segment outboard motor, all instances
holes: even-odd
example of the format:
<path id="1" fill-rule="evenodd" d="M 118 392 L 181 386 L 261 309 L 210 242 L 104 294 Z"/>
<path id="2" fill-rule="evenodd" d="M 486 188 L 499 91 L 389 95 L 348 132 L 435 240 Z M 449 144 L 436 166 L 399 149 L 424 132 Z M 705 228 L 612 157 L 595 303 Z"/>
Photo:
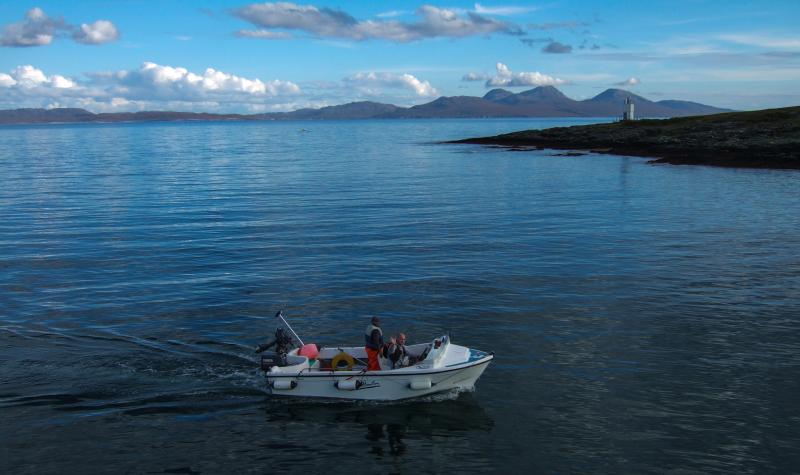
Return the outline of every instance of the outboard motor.
<path id="1" fill-rule="evenodd" d="M 261 369 L 266 372 L 273 366 L 287 366 L 287 354 L 294 346 L 293 339 L 286 333 L 284 329 L 279 327 L 275 333 L 275 339 L 269 342 L 256 346 L 256 353 L 261 353 L 275 346 L 275 351 L 261 356 Z"/>

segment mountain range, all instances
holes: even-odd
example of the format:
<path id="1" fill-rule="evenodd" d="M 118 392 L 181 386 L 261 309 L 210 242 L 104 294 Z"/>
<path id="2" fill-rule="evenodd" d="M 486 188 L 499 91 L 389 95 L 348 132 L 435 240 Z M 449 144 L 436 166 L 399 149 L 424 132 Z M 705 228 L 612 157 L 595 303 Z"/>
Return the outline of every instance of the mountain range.
<path id="1" fill-rule="evenodd" d="M 566 96 L 554 86 L 543 86 L 517 93 L 502 89 L 493 89 L 482 97 L 468 96 L 441 97 L 428 103 L 405 108 L 389 104 L 365 101 L 325 107 L 317 109 L 306 108 L 288 112 L 253 114 L 223 114 L 156 111 L 110 113 L 93 113 L 83 109 L 73 108 L 0 110 L 0 124 L 74 122 L 180 121 L 238 120 L 311 120 L 441 118 L 528 117 L 606 117 L 621 116 L 627 97 L 634 103 L 636 115 L 640 117 L 672 117 L 702 115 L 726 112 L 730 110 L 687 101 L 673 100 L 652 101 L 625 90 L 609 89 L 590 99 L 577 101 Z"/>

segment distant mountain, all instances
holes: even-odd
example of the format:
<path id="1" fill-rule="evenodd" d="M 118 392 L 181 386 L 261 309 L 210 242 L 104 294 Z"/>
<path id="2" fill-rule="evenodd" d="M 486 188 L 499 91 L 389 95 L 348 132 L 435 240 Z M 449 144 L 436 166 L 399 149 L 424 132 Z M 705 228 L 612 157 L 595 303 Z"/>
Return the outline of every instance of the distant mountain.
<path id="1" fill-rule="evenodd" d="M 579 116 L 586 115 L 581 113 L 579 102 L 569 98 L 556 88 L 552 86 L 542 86 L 516 94 L 500 89 L 489 99 L 493 102 L 506 105 L 513 109 L 513 116 L 559 117 L 568 116 Z"/>
<path id="2" fill-rule="evenodd" d="M 347 104 L 316 109 L 309 109 L 279 114 L 267 114 L 269 119 L 388 118 L 459 118 L 482 117 L 597 117 L 620 116 L 625 107 L 625 98 L 630 98 L 634 104 L 636 116 L 645 117 L 675 117 L 730 112 L 729 110 L 686 101 L 670 100 L 654 102 L 627 91 L 618 89 L 609 89 L 588 100 L 578 101 L 571 99 L 553 86 L 541 86 L 517 94 L 504 89 L 493 89 L 482 97 L 466 96 L 441 97 L 431 102 L 407 108 L 369 102 Z"/>
<path id="3" fill-rule="evenodd" d="M 25 109 L 4 110 L 0 111 L 0 123 L 28 123 L 51 122 L 75 122 L 90 121 L 95 114 L 83 109 L 75 108 L 42 109 L 30 108 L 23 108 Z"/>
<path id="4" fill-rule="evenodd" d="M 727 109 L 722 109 L 693 102 L 673 100 L 667 100 L 656 102 L 651 101 L 628 91 L 617 89 L 609 89 L 584 102 L 587 106 L 586 110 L 592 113 L 603 113 L 609 110 L 623 110 L 626 98 L 630 98 L 634 105 L 636 115 L 642 117 L 669 117 L 702 115 L 731 111 Z"/>
<path id="5" fill-rule="evenodd" d="M 663 100 L 656 103 L 672 110 L 684 110 L 692 112 L 686 115 L 703 115 L 717 113 L 720 109 L 710 106 L 690 101 L 668 100 Z"/>
<path id="6" fill-rule="evenodd" d="M 493 89 L 484 95 L 483 99 L 494 102 L 501 102 L 505 99 L 511 96 L 515 96 L 515 94 L 510 91 L 503 89 Z"/>
<path id="7" fill-rule="evenodd" d="M 388 117 L 398 112 L 401 108 L 393 105 L 366 101 L 361 102 L 355 102 L 334 106 L 329 106 L 318 109 L 307 108 L 285 113 L 278 113 L 260 114 L 259 117 L 266 119 L 340 119 L 364 119 Z"/>
<path id="8" fill-rule="evenodd" d="M 451 97 L 441 97 L 431 102 L 424 104 L 415 106 L 399 111 L 395 116 L 399 118 L 456 118 L 489 117 L 511 116 L 516 115 L 505 106 L 491 102 L 479 97 L 467 96 L 455 96 Z"/>
<path id="9" fill-rule="evenodd" d="M 112 113 L 102 113 L 96 114 L 84 109 L 73 108 L 35 109 L 30 108 L 26 109 L 0 110 L 0 124 L 45 123 L 120 122 L 167 121 L 193 121 L 226 120 L 256 120 L 254 116 L 234 114 L 191 113 L 187 112 L 155 111 Z"/>
<path id="10" fill-rule="evenodd" d="M 568 98 L 559 90 L 552 86 L 542 86 L 509 96 L 502 101 L 505 103 L 512 104 L 535 103 L 548 103 L 573 102 L 573 100 Z"/>
<path id="11" fill-rule="evenodd" d="M 20 109 L 0 111 L 0 124 L 29 123 L 82 122 L 244 120 L 324 120 L 347 119 L 414 118 L 469 118 L 492 117 L 599 117 L 620 116 L 625 106 L 625 99 L 630 98 L 634 105 L 636 115 L 640 117 L 671 117 L 701 115 L 728 112 L 729 110 L 687 101 L 665 100 L 654 102 L 625 90 L 609 89 L 590 99 L 579 101 L 569 98 L 553 86 L 543 86 L 517 93 L 502 89 L 493 89 L 482 97 L 466 96 L 441 97 L 431 102 L 406 108 L 388 104 L 364 101 L 314 109 L 308 108 L 288 112 L 247 115 L 151 111 L 128 113 L 105 113 L 95 114 L 83 109 Z"/>

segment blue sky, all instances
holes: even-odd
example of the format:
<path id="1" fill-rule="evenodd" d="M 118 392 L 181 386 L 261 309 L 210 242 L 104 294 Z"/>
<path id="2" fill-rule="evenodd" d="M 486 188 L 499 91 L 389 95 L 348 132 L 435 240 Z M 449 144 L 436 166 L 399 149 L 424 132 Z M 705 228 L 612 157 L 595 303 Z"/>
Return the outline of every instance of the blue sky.
<path id="1" fill-rule="evenodd" d="M 745 2 L 717 1 L 491 2 L 345 2 L 251 3 L 244 1 L 127 1 L 20 1 L 0 3 L 0 108 L 29 107 L 82 107 L 95 111 L 158 109 L 228 112 L 280 111 L 366 100 L 408 105 L 424 103 L 443 95 L 482 95 L 495 86 L 518 92 L 540 85 L 555 85 L 573 99 L 587 99 L 612 86 L 627 89 L 653 100 L 684 99 L 740 110 L 800 105 L 800 1 Z"/>

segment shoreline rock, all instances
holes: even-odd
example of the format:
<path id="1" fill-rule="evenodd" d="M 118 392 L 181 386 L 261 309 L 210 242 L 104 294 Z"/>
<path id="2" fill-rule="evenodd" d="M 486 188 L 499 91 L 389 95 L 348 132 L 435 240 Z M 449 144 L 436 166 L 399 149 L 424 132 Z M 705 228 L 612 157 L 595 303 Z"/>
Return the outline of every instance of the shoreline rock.
<path id="1" fill-rule="evenodd" d="M 446 142 L 502 146 L 517 149 L 528 147 L 646 157 L 653 158 L 652 163 L 684 164 L 747 168 L 800 169 L 800 107 L 783 108 L 666 119 L 653 119 L 522 131 L 489 137 L 480 137 Z"/>

